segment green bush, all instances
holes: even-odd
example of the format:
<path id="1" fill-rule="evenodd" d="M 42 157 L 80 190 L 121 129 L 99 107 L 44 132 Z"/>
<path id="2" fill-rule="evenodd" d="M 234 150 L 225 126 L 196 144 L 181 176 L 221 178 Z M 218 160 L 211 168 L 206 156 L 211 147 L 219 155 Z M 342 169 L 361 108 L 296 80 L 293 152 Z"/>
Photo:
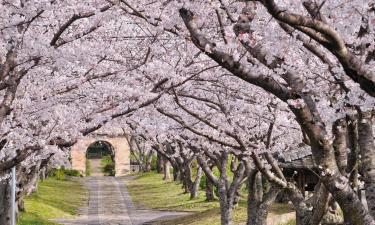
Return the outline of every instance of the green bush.
<path id="1" fill-rule="evenodd" d="M 81 173 L 77 170 L 71 169 L 67 169 L 62 168 L 58 169 L 52 169 L 48 174 L 49 177 L 54 177 L 58 180 L 65 180 L 65 176 L 81 177 L 82 176 Z"/>
<path id="2" fill-rule="evenodd" d="M 205 190 L 207 177 L 206 176 L 204 173 L 201 178 L 199 186 L 201 190 Z"/>
<path id="3" fill-rule="evenodd" d="M 115 167 L 114 163 L 110 163 L 106 165 L 105 165 L 103 169 L 104 173 L 109 175 L 110 176 L 114 176 L 115 174 Z"/>
<path id="4" fill-rule="evenodd" d="M 54 177 L 58 180 L 65 180 L 65 174 L 63 169 L 58 169 L 57 171 L 56 169 L 55 176 Z"/>
<path id="5" fill-rule="evenodd" d="M 65 169 L 64 171 L 65 175 L 75 177 L 82 177 L 82 175 L 78 170 L 70 169 Z"/>
<path id="6" fill-rule="evenodd" d="M 102 172 L 103 171 L 105 175 L 112 176 L 116 175 L 115 174 L 115 164 L 110 155 L 106 155 L 108 156 L 104 156 L 101 161 L 101 165 L 103 166 L 102 168 Z"/>

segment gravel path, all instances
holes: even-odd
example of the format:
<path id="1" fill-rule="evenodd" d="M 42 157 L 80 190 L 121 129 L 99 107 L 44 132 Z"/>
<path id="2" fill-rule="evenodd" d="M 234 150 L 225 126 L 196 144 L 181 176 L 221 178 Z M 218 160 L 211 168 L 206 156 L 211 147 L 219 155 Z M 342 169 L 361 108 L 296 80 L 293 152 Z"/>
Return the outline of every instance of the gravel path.
<path id="1" fill-rule="evenodd" d="M 80 210 L 81 215 L 73 219 L 56 219 L 55 222 L 66 225 L 132 225 L 151 224 L 151 221 L 155 221 L 163 219 L 176 217 L 185 215 L 188 213 L 180 212 L 146 210 L 139 210 L 134 207 L 131 200 L 125 184 L 127 178 L 106 177 L 103 176 L 99 177 L 89 177 L 84 180 L 89 190 L 89 196 L 88 207 Z"/>

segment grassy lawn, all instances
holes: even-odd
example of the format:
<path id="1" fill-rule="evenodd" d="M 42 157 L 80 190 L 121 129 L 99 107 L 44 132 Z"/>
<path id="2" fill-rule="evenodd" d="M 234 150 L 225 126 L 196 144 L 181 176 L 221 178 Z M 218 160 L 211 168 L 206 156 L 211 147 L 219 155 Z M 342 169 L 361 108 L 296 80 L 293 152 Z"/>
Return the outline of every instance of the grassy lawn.
<path id="1" fill-rule="evenodd" d="M 183 194 L 182 184 L 172 182 L 166 182 L 162 180 L 162 175 L 152 172 L 143 174 L 131 181 L 127 182 L 128 189 L 134 203 L 138 206 L 155 209 L 164 210 L 184 211 L 195 212 L 194 215 L 181 218 L 177 221 L 171 221 L 170 224 L 199 225 L 207 225 L 220 224 L 219 204 L 218 201 L 212 202 L 205 202 L 204 191 L 200 191 L 200 196 L 196 199 L 190 201 L 189 194 Z M 246 222 L 247 214 L 247 204 L 245 199 L 242 199 L 239 205 L 234 210 L 233 218 L 234 224 L 238 224 Z M 271 208 L 272 214 L 276 216 L 285 213 L 291 212 L 293 209 L 288 205 L 274 204 Z M 166 225 L 170 223 L 162 223 Z"/>
<path id="2" fill-rule="evenodd" d="M 78 208 L 86 203 L 87 199 L 87 192 L 78 181 L 58 180 L 54 178 L 49 178 L 39 183 L 38 191 L 25 199 L 25 204 L 26 212 L 22 213 L 19 222 L 16 224 L 23 225 L 55 225 L 57 224 L 49 221 L 47 219 L 58 218 L 69 218 L 74 216 L 77 212 Z"/>

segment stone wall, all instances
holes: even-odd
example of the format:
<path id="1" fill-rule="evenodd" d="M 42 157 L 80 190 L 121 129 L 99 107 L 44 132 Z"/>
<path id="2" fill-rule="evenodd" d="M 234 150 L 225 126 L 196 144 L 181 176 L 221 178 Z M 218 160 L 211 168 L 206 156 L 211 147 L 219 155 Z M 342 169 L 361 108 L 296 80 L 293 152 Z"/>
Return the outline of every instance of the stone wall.
<path id="1" fill-rule="evenodd" d="M 75 169 L 79 171 L 84 175 L 86 174 L 86 153 L 89 146 L 93 143 L 97 141 L 105 141 L 111 144 L 114 149 L 115 153 L 115 169 L 116 171 L 115 176 L 122 176 L 128 174 L 130 171 L 130 150 L 126 139 L 122 137 L 116 137 L 112 138 L 100 137 L 93 138 L 92 136 L 88 138 L 84 138 L 80 140 L 74 145 L 73 145 L 71 149 L 72 169 Z"/>

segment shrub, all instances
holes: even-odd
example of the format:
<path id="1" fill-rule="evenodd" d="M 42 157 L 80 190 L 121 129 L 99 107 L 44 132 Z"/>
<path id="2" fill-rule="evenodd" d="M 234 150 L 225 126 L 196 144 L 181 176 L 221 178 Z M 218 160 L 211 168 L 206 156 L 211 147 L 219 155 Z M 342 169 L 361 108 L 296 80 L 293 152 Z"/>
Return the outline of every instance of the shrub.
<path id="1" fill-rule="evenodd" d="M 70 169 L 65 169 L 64 171 L 65 175 L 75 177 L 82 177 L 82 175 L 78 170 Z"/>
<path id="2" fill-rule="evenodd" d="M 115 174 L 115 166 L 113 162 L 111 163 L 109 163 L 105 165 L 103 169 L 104 173 L 109 175 L 110 176 L 114 176 Z"/>
<path id="3" fill-rule="evenodd" d="M 206 180 L 207 178 L 204 173 L 201 178 L 199 186 L 201 190 L 204 190 L 206 186 Z"/>
<path id="4" fill-rule="evenodd" d="M 65 180 L 65 176 L 64 169 L 59 169 L 57 170 L 56 171 L 54 177 L 58 180 Z"/>
<path id="5" fill-rule="evenodd" d="M 102 170 L 104 173 L 105 174 L 109 176 L 114 176 L 115 174 L 115 163 L 113 161 L 111 156 L 109 154 L 108 156 L 104 156 L 101 161 L 101 163 L 102 167 L 103 165 Z"/>
<path id="6" fill-rule="evenodd" d="M 78 170 L 71 169 L 67 169 L 61 168 L 59 169 L 52 169 L 48 174 L 49 177 L 54 177 L 58 180 L 64 180 L 65 178 L 65 176 L 79 177 L 83 176 L 81 174 Z"/>

